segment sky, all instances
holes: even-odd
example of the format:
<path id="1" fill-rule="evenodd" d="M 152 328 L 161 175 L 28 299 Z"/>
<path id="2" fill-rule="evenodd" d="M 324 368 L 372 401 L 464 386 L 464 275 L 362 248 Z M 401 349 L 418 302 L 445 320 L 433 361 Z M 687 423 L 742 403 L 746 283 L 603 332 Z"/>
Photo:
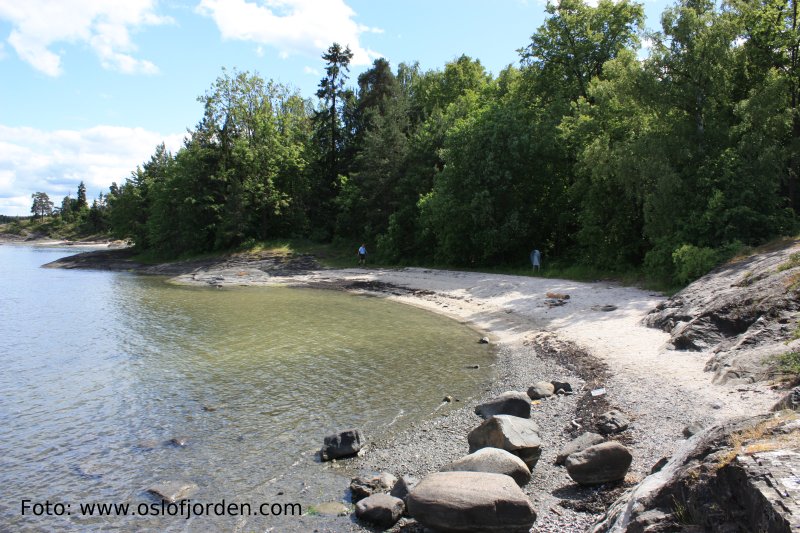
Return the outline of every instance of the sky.
<path id="1" fill-rule="evenodd" d="M 525 47 L 546 16 L 544 0 L 23 0 L 0 0 L 0 215 L 30 216 L 31 194 L 45 191 L 57 206 L 68 193 L 75 197 L 79 182 L 84 181 L 90 202 L 114 182 L 122 184 L 137 166 L 148 159 L 162 141 L 174 154 L 185 136 L 202 118 L 202 107 L 196 97 L 207 92 L 224 68 L 252 72 L 299 89 L 303 96 L 313 97 L 324 70 L 323 52 L 335 41 L 354 51 L 350 75 L 351 84 L 377 58 L 386 57 L 394 68 L 400 63 L 418 61 L 423 70 L 439 69 L 464 53 L 479 60 L 493 74 L 519 61 L 518 49 Z M 670 0 L 643 0 L 649 28 L 658 28 L 661 13 Z"/>

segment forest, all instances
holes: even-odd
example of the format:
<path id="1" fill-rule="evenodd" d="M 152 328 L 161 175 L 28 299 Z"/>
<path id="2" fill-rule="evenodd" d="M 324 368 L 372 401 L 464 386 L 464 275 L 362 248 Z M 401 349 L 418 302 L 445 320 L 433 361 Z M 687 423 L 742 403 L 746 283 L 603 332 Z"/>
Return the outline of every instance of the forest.
<path id="1" fill-rule="evenodd" d="M 541 250 L 546 261 L 585 265 L 611 271 L 639 270 L 652 278 L 685 284 L 742 248 L 797 232 L 798 178 L 800 171 L 800 33 L 795 0 L 679 0 L 662 14 L 660 31 L 643 31 L 643 5 L 630 1 L 600 0 L 594 8 L 579 0 L 549 2 L 545 21 L 517 51 L 518 62 L 493 76 L 474 58 L 462 56 L 438 69 L 423 72 L 415 62 L 393 66 L 381 58 L 355 80 L 349 77 L 350 50 L 334 42 L 323 56 L 327 66 L 314 99 L 252 73 L 225 69 L 201 98 L 205 113 L 174 155 L 161 146 L 128 179 L 93 204 L 97 224 L 106 224 L 116 237 L 133 239 L 137 248 L 167 258 L 229 249 L 278 238 L 305 238 L 323 242 L 366 243 L 371 255 L 391 264 L 428 264 L 469 267 L 524 264 L 533 248 Z"/>

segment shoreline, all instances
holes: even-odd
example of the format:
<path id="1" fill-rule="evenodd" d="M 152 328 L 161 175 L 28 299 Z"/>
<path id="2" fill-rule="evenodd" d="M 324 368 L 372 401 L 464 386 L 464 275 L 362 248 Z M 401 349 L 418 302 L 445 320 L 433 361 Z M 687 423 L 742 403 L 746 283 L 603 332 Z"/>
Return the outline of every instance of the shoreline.
<path id="1" fill-rule="evenodd" d="M 643 317 L 666 298 L 651 292 L 602 281 L 587 283 L 540 278 L 414 268 L 392 269 L 376 268 L 322 269 L 304 257 L 297 263 L 273 257 L 234 255 L 219 259 L 150 266 L 111 261 L 92 252 L 63 260 L 65 268 L 100 268 L 172 276 L 169 282 L 195 286 L 218 287 L 281 285 L 333 289 L 383 297 L 453 318 L 487 335 L 498 348 L 496 380 L 473 400 L 439 415 L 435 412 L 395 434 L 381 436 L 369 442 L 369 451 L 361 458 L 341 461 L 337 467 L 352 475 L 378 470 L 421 476 L 468 452 L 466 434 L 481 422 L 471 411 L 477 403 L 507 390 L 525 390 L 536 381 L 570 381 L 577 394 L 550 398 L 534 406 L 532 417 L 542 429 L 543 453 L 529 484 L 524 487 L 539 515 L 533 531 L 584 531 L 622 491 L 644 478 L 659 459 L 671 455 L 684 440 L 683 428 L 696 422 L 707 424 L 767 410 L 780 398 L 764 381 L 749 385 L 714 385 L 704 365 L 712 354 L 705 352 L 678 352 L 665 348 L 670 334 L 641 325 Z M 632 422 L 630 429 L 617 436 L 631 451 L 634 458 L 626 482 L 616 487 L 578 487 L 567 475 L 564 468 L 553 465 L 557 450 L 574 436 L 592 428 L 592 416 L 610 408 L 620 409 Z M 324 517 L 323 525 L 333 531 L 373 531 L 346 518 Z M 589 389 L 605 387 L 606 395 L 592 399 Z M 74 260 L 93 255 L 100 260 L 94 263 Z"/>

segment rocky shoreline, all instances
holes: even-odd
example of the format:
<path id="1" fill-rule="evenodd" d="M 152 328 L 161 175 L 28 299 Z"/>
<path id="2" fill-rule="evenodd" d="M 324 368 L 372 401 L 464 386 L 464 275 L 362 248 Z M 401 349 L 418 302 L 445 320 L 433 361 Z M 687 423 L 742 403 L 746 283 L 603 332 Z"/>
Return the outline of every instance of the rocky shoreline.
<path id="1" fill-rule="evenodd" d="M 475 405 L 509 390 L 525 391 L 536 381 L 568 381 L 577 394 L 546 397 L 533 405 L 531 417 L 539 427 L 543 456 L 532 471 L 532 481 L 523 487 L 539 517 L 531 531 L 589 531 L 617 497 L 647 477 L 655 467 L 687 445 L 688 427 L 701 428 L 749 414 L 767 412 L 781 394 L 765 382 L 733 382 L 715 386 L 705 368 L 710 352 L 681 352 L 669 348 L 670 333 L 643 326 L 642 321 L 653 308 L 665 308 L 663 296 L 605 282 L 588 283 L 421 269 L 319 269 L 312 258 L 240 254 L 220 259 L 152 266 L 132 264 L 113 253 L 104 257 L 97 254 L 67 258 L 56 265 L 68 268 L 102 268 L 172 276 L 171 282 L 222 288 L 238 285 L 291 285 L 343 290 L 385 297 L 447 315 L 485 332 L 497 346 L 496 379 L 480 397 L 416 423 L 396 435 L 372 436 L 364 455 L 320 466 L 355 476 L 378 472 L 421 477 L 468 453 L 467 434 L 482 421 L 474 412 Z M 576 435 L 596 427 L 598 414 L 615 407 L 631 421 L 629 428 L 614 437 L 632 451 L 633 461 L 624 481 L 591 487 L 577 485 L 555 461 L 559 449 Z M 319 531 L 376 531 L 347 517 L 319 516 L 312 521 Z M 402 531 L 421 530 L 408 523 Z"/>

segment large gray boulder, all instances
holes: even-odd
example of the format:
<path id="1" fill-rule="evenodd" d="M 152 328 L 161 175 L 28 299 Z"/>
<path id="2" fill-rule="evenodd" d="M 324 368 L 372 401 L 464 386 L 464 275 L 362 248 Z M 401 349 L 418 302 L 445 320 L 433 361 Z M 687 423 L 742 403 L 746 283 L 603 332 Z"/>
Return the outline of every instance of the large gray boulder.
<path id="1" fill-rule="evenodd" d="M 473 453 L 463 457 L 441 468 L 441 471 L 466 471 L 496 473 L 510 476 L 520 486 L 527 484 L 531 478 L 531 472 L 527 465 L 517 456 L 503 449 L 488 447 L 480 449 Z"/>
<path id="2" fill-rule="evenodd" d="M 617 441 L 609 441 L 589 447 L 582 451 L 569 455 L 566 459 L 565 463 L 568 474 L 576 482 L 583 485 L 592 485 L 623 480 L 632 462 L 632 456 L 626 447 Z"/>
<path id="3" fill-rule="evenodd" d="M 322 449 L 320 451 L 320 458 L 324 461 L 355 455 L 361 450 L 365 440 L 360 430 L 356 429 L 348 429 L 325 437 Z"/>
<path id="4" fill-rule="evenodd" d="M 591 446 L 604 442 L 605 438 L 597 433 L 585 432 L 565 445 L 558 453 L 556 459 L 556 464 L 562 465 L 568 456 L 572 454 L 583 450 Z"/>
<path id="5" fill-rule="evenodd" d="M 490 447 L 498 448 L 508 451 L 522 459 L 528 467 L 532 469 L 538 461 L 541 454 L 541 441 L 538 434 L 538 426 L 532 420 L 508 415 L 498 415 L 486 420 L 468 434 L 468 441 L 471 454 L 482 448 Z"/>
<path id="6" fill-rule="evenodd" d="M 530 398 L 526 393 L 515 391 L 507 391 L 492 399 L 482 404 L 478 405 L 475 409 L 475 413 L 484 418 L 502 414 L 515 416 L 523 418 L 530 418 L 531 408 Z"/>
<path id="7" fill-rule="evenodd" d="M 536 516 L 534 509 L 527 497 L 510 477 L 502 474 L 475 472 L 441 472 L 431 474 L 422 480 L 408 495 L 408 509 L 411 516 L 424 526 L 445 533 L 527 533 L 535 522 Z"/>
<path id="8" fill-rule="evenodd" d="M 375 494 L 360 501 L 356 504 L 355 512 L 357 519 L 385 528 L 390 527 L 396 523 L 402 515 L 405 507 L 403 500 L 386 494 Z"/>

